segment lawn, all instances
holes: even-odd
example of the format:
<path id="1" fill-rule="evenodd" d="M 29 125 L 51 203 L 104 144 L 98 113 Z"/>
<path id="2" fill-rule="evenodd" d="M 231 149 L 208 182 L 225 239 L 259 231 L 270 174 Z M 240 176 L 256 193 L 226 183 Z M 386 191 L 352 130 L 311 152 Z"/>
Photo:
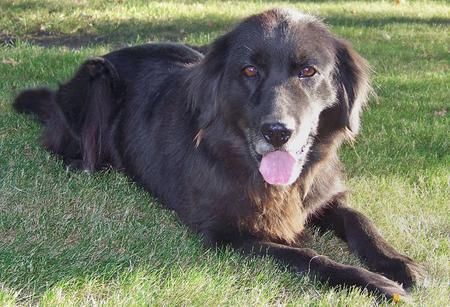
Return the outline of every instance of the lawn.
<path id="1" fill-rule="evenodd" d="M 67 172 L 60 161 L 43 150 L 38 141 L 39 125 L 28 118 L 13 113 L 9 103 L 22 88 L 47 84 L 55 88 L 58 81 L 67 79 L 86 57 L 105 53 L 117 47 L 153 41 L 172 41 L 206 45 L 244 16 L 275 6 L 294 7 L 323 17 L 335 33 L 350 40 L 358 51 L 369 60 L 374 70 L 373 83 L 377 95 L 364 114 L 362 131 L 354 145 L 343 148 L 341 155 L 346 166 L 351 203 L 374 220 L 382 233 L 393 246 L 424 265 L 429 277 L 412 291 L 412 304 L 427 306 L 448 306 L 450 269 L 449 262 L 450 220 L 449 191 L 450 147 L 449 84 L 450 6 L 444 2 L 385 1 L 381 2 L 335 2 L 207 1 L 138 1 L 0 0 L 0 305 L 225 305 L 362 306 L 384 303 L 358 289 L 333 289 L 302 276 L 296 276 L 270 259 L 245 258 L 228 249 L 209 250 L 202 247 L 198 237 L 181 224 L 173 213 L 166 210 L 148 194 L 115 171 L 107 171 L 93 175 Z M 361 265 L 344 244 L 329 234 L 321 236 L 312 230 L 314 240 L 309 246 L 344 263 Z"/>

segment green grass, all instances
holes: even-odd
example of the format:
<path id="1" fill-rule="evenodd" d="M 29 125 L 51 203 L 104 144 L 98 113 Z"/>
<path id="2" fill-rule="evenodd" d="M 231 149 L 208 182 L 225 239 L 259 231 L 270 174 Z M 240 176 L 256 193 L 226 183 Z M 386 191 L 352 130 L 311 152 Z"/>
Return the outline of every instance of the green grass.
<path id="1" fill-rule="evenodd" d="M 5 42 L 0 49 L 0 305 L 240 305 L 314 305 L 366 306 L 377 303 L 374 298 L 361 291 L 332 289 L 302 276 L 295 276 L 269 259 L 245 258 L 228 249 L 208 250 L 201 246 L 199 239 L 182 225 L 174 214 L 165 210 L 150 196 L 118 173 L 112 171 L 91 175 L 65 172 L 61 162 L 44 151 L 37 140 L 39 128 L 36 122 L 13 113 L 9 103 L 22 88 L 46 84 L 53 86 L 66 79 L 87 56 L 98 55 L 117 47 L 151 41 L 169 40 L 203 45 L 231 28 L 234 22 L 249 14 L 279 5 L 294 7 L 322 16 L 335 32 L 351 41 L 357 50 L 370 61 L 375 71 L 374 84 L 378 97 L 365 112 L 362 132 L 354 146 L 344 148 L 341 153 L 347 169 L 351 203 L 372 218 L 391 244 L 424 265 L 428 273 L 427 281 L 412 291 L 412 303 L 423 306 L 443 306 L 449 303 L 449 249 L 450 217 L 449 194 L 449 83 L 449 5 L 444 2 L 407 2 L 396 6 L 393 1 L 377 2 L 332 2 L 278 3 L 266 1 L 151 2 L 143 1 L 49 1 L 1 0 L 0 5 L 0 40 Z M 338 261 L 360 265 L 344 244 L 329 234 L 321 237 L 314 233 L 312 247 Z"/>

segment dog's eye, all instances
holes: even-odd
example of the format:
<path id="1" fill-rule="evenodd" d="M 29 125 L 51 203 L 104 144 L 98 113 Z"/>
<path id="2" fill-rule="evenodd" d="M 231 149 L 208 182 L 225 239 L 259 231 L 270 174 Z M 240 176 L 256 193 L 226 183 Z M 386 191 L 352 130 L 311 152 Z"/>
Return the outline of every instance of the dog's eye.
<path id="1" fill-rule="evenodd" d="M 252 78 L 257 76 L 258 72 L 257 68 L 253 66 L 247 66 L 245 67 L 244 67 L 243 71 L 242 71 L 245 76 L 249 78 Z"/>
<path id="2" fill-rule="evenodd" d="M 317 71 L 314 67 L 310 66 L 307 66 L 303 67 L 299 75 L 299 78 L 307 78 L 311 77 L 315 75 Z"/>

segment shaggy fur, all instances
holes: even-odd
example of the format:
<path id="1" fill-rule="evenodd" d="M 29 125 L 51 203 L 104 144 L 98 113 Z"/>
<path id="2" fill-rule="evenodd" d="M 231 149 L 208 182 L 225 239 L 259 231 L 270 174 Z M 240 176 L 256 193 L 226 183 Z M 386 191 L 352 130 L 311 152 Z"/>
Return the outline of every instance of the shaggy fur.
<path id="1" fill-rule="evenodd" d="M 175 44 L 151 44 L 118 50 L 101 57 L 87 60 L 71 80 L 57 90 L 37 89 L 24 91 L 15 100 L 14 106 L 18 112 L 35 113 L 44 125 L 43 142 L 47 149 L 62 158 L 68 167 L 92 171 L 107 167 L 121 170 L 176 212 L 182 221 L 201 235 L 205 242 L 213 245 L 228 244 L 245 253 L 271 255 L 297 272 L 307 272 L 331 285 L 357 286 L 388 297 L 407 295 L 405 290 L 415 283 L 422 270 L 411 259 L 398 253 L 382 238 L 368 219 L 345 204 L 345 192 L 337 150 L 344 140 L 354 137 L 358 132 L 361 111 L 369 93 L 368 64 L 346 42 L 336 37 L 316 18 L 293 11 L 274 9 L 246 19 L 230 32 L 217 39 L 208 49 L 205 55 L 187 46 Z M 338 263 L 300 246 L 299 239 L 308 224 L 317 226 L 324 231 L 331 230 L 349 244 L 350 249 L 363 259 L 371 271 Z M 259 171 L 262 159 L 275 152 L 291 154 L 302 171 L 292 185 L 268 184 Z M 272 130 L 265 132 L 264 125 Z"/>

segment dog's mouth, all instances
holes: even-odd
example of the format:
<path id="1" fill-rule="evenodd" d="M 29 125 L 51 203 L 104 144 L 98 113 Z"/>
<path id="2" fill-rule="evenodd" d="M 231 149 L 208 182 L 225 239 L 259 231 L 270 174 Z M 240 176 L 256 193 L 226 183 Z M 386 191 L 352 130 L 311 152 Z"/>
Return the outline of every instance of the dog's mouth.
<path id="1" fill-rule="evenodd" d="M 307 149 L 309 149 L 309 145 L 305 144 L 299 151 L 293 152 L 282 150 L 275 150 L 261 155 L 261 158 L 259 167 L 259 171 L 266 183 L 273 185 L 290 185 L 294 183 L 301 174 L 306 157 Z"/>
<path id="2" fill-rule="evenodd" d="M 311 143 L 309 141 L 298 150 L 296 151 L 285 149 L 275 149 L 269 150 L 261 154 L 256 152 L 256 158 L 259 163 L 259 171 L 265 182 L 271 185 L 287 186 L 293 184 L 301 174 Z"/>
<path id="3" fill-rule="evenodd" d="M 301 171 L 301 167 L 292 153 L 285 151 L 280 150 L 276 150 L 268 153 L 262 156 L 262 159 L 260 164 L 259 171 L 266 182 L 272 185 L 289 185 L 295 182 L 299 175 Z"/>

